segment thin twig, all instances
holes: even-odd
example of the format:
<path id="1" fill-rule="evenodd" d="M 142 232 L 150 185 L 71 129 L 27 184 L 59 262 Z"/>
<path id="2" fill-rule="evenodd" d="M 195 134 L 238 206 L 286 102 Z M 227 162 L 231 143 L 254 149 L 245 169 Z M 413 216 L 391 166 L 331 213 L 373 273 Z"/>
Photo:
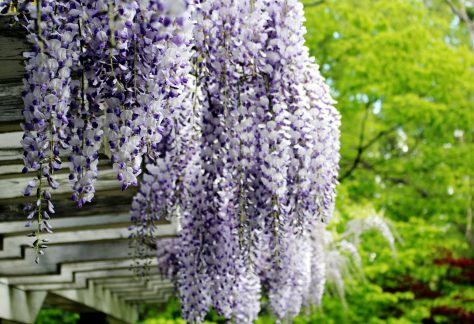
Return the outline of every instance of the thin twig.
<path id="1" fill-rule="evenodd" d="M 421 197 L 426 198 L 430 197 L 431 196 L 429 192 L 424 189 L 419 187 L 415 185 L 409 180 L 404 178 L 391 176 L 383 173 L 384 172 L 380 172 L 374 168 L 374 166 L 363 160 L 361 160 L 361 165 L 367 170 L 369 170 L 375 172 L 375 173 L 380 175 L 383 179 L 390 182 L 394 184 L 400 184 L 409 186 L 413 188 Z"/>
<path id="2" fill-rule="evenodd" d="M 364 148 L 364 141 L 366 125 L 368 119 L 370 107 L 372 103 L 369 101 L 366 105 L 364 115 L 361 122 L 361 128 L 359 136 L 359 142 L 357 150 L 357 154 L 353 162 L 351 167 L 339 178 L 339 182 L 341 182 L 352 174 L 358 166 L 360 162 L 360 160 L 365 149 Z"/>
<path id="3" fill-rule="evenodd" d="M 312 7 L 320 5 L 324 3 L 326 1 L 324 0 L 318 0 L 320 1 L 315 1 L 311 3 L 305 4 L 303 5 L 306 7 Z"/>

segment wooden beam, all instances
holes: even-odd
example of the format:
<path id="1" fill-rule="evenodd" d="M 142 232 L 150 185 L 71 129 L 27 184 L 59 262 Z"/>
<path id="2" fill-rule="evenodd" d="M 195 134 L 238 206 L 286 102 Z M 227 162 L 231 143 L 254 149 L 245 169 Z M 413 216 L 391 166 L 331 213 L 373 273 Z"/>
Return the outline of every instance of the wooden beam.
<path id="1" fill-rule="evenodd" d="M 128 213 L 129 211 L 133 196 L 136 194 L 138 188 L 132 187 L 123 192 L 119 189 L 99 191 L 95 194 L 93 201 L 79 209 L 71 199 L 71 193 L 58 194 L 54 194 L 53 197 L 56 213 L 54 215 L 54 219 L 70 217 L 85 217 L 92 216 L 115 213 Z M 3 225 L 10 221 L 25 221 L 26 216 L 23 210 L 26 203 L 31 203 L 32 197 L 18 197 L 14 198 L 0 200 L 0 221 Z"/>
<path id="2" fill-rule="evenodd" d="M 84 273 L 89 276 L 87 279 L 119 278 L 124 281 L 127 279 L 134 278 L 134 274 L 130 270 L 132 263 L 132 259 L 124 259 L 122 260 L 111 260 L 80 262 L 62 265 L 60 273 L 56 274 L 35 275 L 15 276 L 9 277 L 6 282 L 29 289 L 34 285 L 38 285 L 58 284 L 57 288 L 62 284 L 66 284 L 75 282 L 77 272 L 78 273 Z M 158 273 L 157 269 L 152 269 L 152 273 L 156 274 Z"/>
<path id="3" fill-rule="evenodd" d="M 33 323 L 38 313 L 47 294 L 46 292 L 35 292 L 25 291 L 16 287 L 9 286 L 5 281 L 0 279 L 0 320 L 3 319 L 19 323 Z"/>
<path id="4" fill-rule="evenodd" d="M 12 277 L 20 275 L 27 275 L 56 274 L 60 273 L 60 264 L 84 261 L 117 260 L 129 259 L 129 241 L 125 239 L 121 241 L 116 240 L 112 241 L 101 241 L 84 244 L 77 243 L 52 246 L 48 248 L 48 252 L 42 258 L 38 266 L 33 262 L 35 258 L 35 252 L 30 248 L 24 249 L 24 257 L 21 259 L 4 259 L 0 260 L 0 277 Z"/>
<path id="5" fill-rule="evenodd" d="M 138 313 L 137 308 L 118 297 L 107 290 L 101 289 L 91 284 L 87 289 L 77 289 L 53 291 L 53 293 L 65 298 L 85 305 L 102 312 L 112 317 L 127 323 L 135 323 L 138 319 Z"/>
<path id="6" fill-rule="evenodd" d="M 0 128 L 6 128 L 5 124 L 11 124 L 16 125 L 16 129 L 19 130 L 19 123 L 22 119 L 21 109 L 23 105 L 21 97 L 22 85 L 22 80 L 24 73 L 24 63 L 23 52 L 27 51 L 31 48 L 26 39 L 26 31 L 19 27 L 13 28 L 9 26 L 12 20 L 10 17 L 0 17 L 0 107 Z"/>
<path id="7" fill-rule="evenodd" d="M 114 214 L 108 214 L 96 216 L 82 217 L 69 217 L 54 219 L 51 221 L 56 232 L 71 229 L 77 230 L 91 228 L 99 228 L 111 226 L 115 226 L 118 224 L 123 224 L 130 223 L 130 213 L 116 213 Z M 15 235 L 23 235 L 29 232 L 29 230 L 25 228 L 25 222 L 23 221 L 9 222 L 3 222 L 0 228 L 0 235 L 5 237 Z"/>

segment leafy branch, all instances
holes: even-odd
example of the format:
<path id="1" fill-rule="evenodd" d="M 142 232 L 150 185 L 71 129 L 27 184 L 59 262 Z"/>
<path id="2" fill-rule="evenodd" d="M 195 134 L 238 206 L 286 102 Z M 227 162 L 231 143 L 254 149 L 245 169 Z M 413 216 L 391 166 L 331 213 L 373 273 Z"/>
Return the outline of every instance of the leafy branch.
<path id="1" fill-rule="evenodd" d="M 315 1 L 311 3 L 305 4 L 305 7 L 312 7 L 320 5 L 324 3 L 326 1 L 324 0 L 318 0 L 320 1 Z"/>
<path id="2" fill-rule="evenodd" d="M 414 184 L 409 180 L 405 178 L 397 177 L 395 177 L 391 175 L 385 174 L 376 169 L 375 167 L 364 160 L 361 160 L 361 163 L 364 168 L 364 169 L 380 174 L 383 179 L 394 184 L 399 184 L 409 186 L 413 188 L 421 197 L 426 198 L 430 197 L 431 196 L 429 192 L 422 188 Z"/>
<path id="3" fill-rule="evenodd" d="M 456 6 L 453 2 L 452 0 L 445 0 L 446 2 L 449 6 L 452 12 L 458 17 L 467 25 L 470 37 L 470 45 L 472 50 L 474 50 L 474 20 L 470 17 L 468 13 L 465 5 L 463 1 L 461 3 L 461 7 Z"/>
<path id="4" fill-rule="evenodd" d="M 367 119 L 368 121 L 370 106 L 371 108 L 372 101 L 369 101 L 366 105 L 365 112 L 361 122 L 361 128 L 359 136 L 359 142 L 357 150 L 357 154 L 355 158 L 352 163 L 351 167 L 338 179 L 340 183 L 352 175 L 354 171 L 358 168 L 362 160 L 363 154 L 383 137 L 388 135 L 398 129 L 399 125 L 396 125 L 386 130 L 381 131 L 374 137 L 364 144 L 365 138 Z"/>

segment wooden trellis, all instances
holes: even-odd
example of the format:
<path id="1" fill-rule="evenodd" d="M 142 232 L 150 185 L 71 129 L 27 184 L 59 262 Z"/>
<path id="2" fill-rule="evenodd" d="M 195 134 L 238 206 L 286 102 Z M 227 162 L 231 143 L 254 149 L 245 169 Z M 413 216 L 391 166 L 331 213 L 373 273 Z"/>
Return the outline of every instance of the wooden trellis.
<path id="1" fill-rule="evenodd" d="M 54 194 L 56 214 L 51 222 L 56 231 L 52 234 L 44 234 L 51 242 L 39 265 L 34 264 L 34 251 L 27 246 L 32 240 L 26 236 L 30 230 L 25 227 L 25 216 L 22 209 L 32 199 L 22 197 L 22 189 L 32 176 L 21 174 L 22 165 L 20 140 L 22 135 L 20 126 L 22 103 L 21 94 L 24 69 L 22 52 L 28 49 L 24 32 L 8 25 L 9 17 L 0 17 L 0 322 L 32 323 L 42 305 L 59 307 L 83 313 L 101 313 L 92 322 L 97 323 L 99 317 L 102 322 L 116 323 L 120 322 L 131 323 L 137 320 L 137 303 L 163 303 L 173 294 L 173 284 L 158 274 L 155 262 L 151 266 L 151 272 L 148 282 L 137 280 L 129 269 L 132 263 L 128 240 L 130 220 L 129 211 L 131 200 L 137 189 L 131 188 L 123 193 L 106 157 L 100 161 L 96 196 L 93 203 L 79 209 L 73 204 L 67 179 L 68 171 L 67 163 L 56 177 L 62 185 Z M 175 224 L 164 223 L 159 226 L 158 236 L 167 237 L 177 234 Z"/>

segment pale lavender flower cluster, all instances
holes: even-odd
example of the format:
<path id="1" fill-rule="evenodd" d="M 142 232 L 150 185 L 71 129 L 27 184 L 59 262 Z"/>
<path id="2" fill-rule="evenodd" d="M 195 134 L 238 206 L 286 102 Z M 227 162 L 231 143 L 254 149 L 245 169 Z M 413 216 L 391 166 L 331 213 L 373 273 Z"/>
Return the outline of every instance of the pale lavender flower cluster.
<path id="1" fill-rule="evenodd" d="M 36 238 L 32 245 L 37 255 L 35 262 L 39 262 L 39 255 L 44 254 L 45 240 L 40 238 L 40 233 L 44 231 L 51 232 L 52 228 L 49 222 L 50 214 L 54 213 L 50 189 L 57 189 L 59 184 L 53 177 L 54 172 L 61 169 L 60 149 L 65 148 L 67 144 L 67 135 L 69 104 L 71 97 L 71 72 L 74 61 L 74 42 L 75 32 L 74 28 L 70 28 L 66 1 L 51 1 L 45 0 L 36 2 L 36 8 L 31 5 L 27 7 L 34 19 L 30 21 L 25 20 L 24 25 L 29 33 L 28 39 L 32 45 L 32 52 L 25 52 L 26 66 L 23 95 L 24 107 L 23 114 L 25 121 L 22 125 L 24 133 L 21 143 L 24 149 L 24 164 L 23 173 L 35 172 L 36 177 L 25 186 L 24 195 L 29 196 L 34 192 L 36 197 L 35 205 L 27 205 L 28 217 L 27 226 L 31 226 L 34 219 L 37 223 L 37 229 L 29 235 Z"/>
<path id="2" fill-rule="evenodd" d="M 312 272 L 318 271 L 321 255 L 317 245 L 312 244 L 315 226 L 330 219 L 333 211 L 339 159 L 339 115 L 333 107 L 334 103 L 313 59 L 304 45 L 303 8 L 297 0 L 250 0 L 246 1 L 208 0 L 194 4 L 194 44 L 197 55 L 195 73 L 201 95 L 197 97 L 200 108 L 199 149 L 187 166 L 181 193 L 183 199 L 180 205 L 181 229 L 179 242 L 177 281 L 183 309 L 183 317 L 190 322 L 202 322 L 210 307 L 226 318 L 245 323 L 254 322 L 260 310 L 260 297 L 267 294 L 271 308 L 279 320 L 292 319 L 308 301 L 321 301 L 324 273 L 312 277 Z M 313 291 L 310 284 L 315 281 L 319 284 Z M 169 205 L 163 208 L 177 208 Z"/>
<path id="3" fill-rule="evenodd" d="M 150 243 L 154 240 L 156 226 L 159 220 L 168 220 L 178 215 L 183 201 L 182 194 L 186 168 L 188 163 L 196 154 L 198 146 L 195 128 L 192 121 L 196 118 L 195 103 L 199 94 L 196 91 L 196 82 L 194 76 L 188 75 L 190 89 L 184 88 L 179 97 L 183 101 L 171 111 L 167 111 L 166 117 L 161 125 L 163 137 L 160 143 L 156 147 L 153 158 L 148 158 L 146 168 L 140 183 L 140 189 L 133 199 L 131 208 L 132 232 L 130 236 L 135 250 L 135 255 L 138 265 L 147 259 Z"/>
<path id="4" fill-rule="evenodd" d="M 106 21 L 103 16 L 97 15 L 108 8 L 103 1 L 88 1 L 86 7 L 79 1 L 69 1 L 71 25 L 76 29 L 76 70 L 79 75 L 78 80 L 73 80 L 72 95 L 68 118 L 70 122 L 68 129 L 68 159 L 70 163 L 70 173 L 69 177 L 73 190 L 73 199 L 80 208 L 86 203 L 92 201 L 95 191 L 95 183 L 97 178 L 99 153 L 102 142 L 102 121 L 99 116 L 100 112 L 100 105 L 99 94 L 101 87 L 100 81 L 105 73 L 104 69 L 98 62 L 103 56 L 106 41 L 105 36 L 101 41 L 97 28 L 90 27 L 105 25 Z"/>
<path id="5" fill-rule="evenodd" d="M 51 175 L 60 167 L 60 154 L 67 155 L 74 199 L 80 207 L 94 198 L 100 151 L 109 156 L 122 188 L 141 184 L 131 206 L 131 238 L 137 259 L 146 260 L 155 244 L 156 226 L 162 220 L 179 219 L 180 231 L 177 239 L 157 245 L 162 263 L 170 265 L 169 276 L 175 276 L 182 303 L 183 317 L 190 322 L 202 322 L 211 307 L 227 319 L 245 323 L 252 323 L 259 314 L 261 296 L 268 296 L 270 307 L 279 320 L 290 319 L 298 314 L 302 306 L 320 302 L 326 275 L 320 264 L 324 261 L 318 226 L 329 221 L 333 213 L 338 170 L 340 118 L 328 89 L 304 43 L 303 6 L 296 0 L 146 0 L 142 1 L 124 0 L 37 0 L 37 6 L 30 8 L 32 19 L 26 21 L 34 51 L 28 55 L 25 89 L 25 135 L 22 142 L 25 150 L 25 171 L 37 171 L 37 178 L 28 184 L 25 194 L 38 190 L 38 203 L 29 209 L 31 219 L 37 214 L 39 229 L 51 230 L 47 219 L 54 210 L 46 184 L 55 189 L 58 185 Z M 39 255 L 43 245 L 38 239 L 35 243 Z"/>
<path id="6" fill-rule="evenodd" d="M 174 122 L 173 117 L 175 110 L 179 108 L 183 99 L 184 90 L 187 85 L 190 68 L 190 43 L 191 29 L 188 5 L 185 0 L 171 1 L 119 1 L 112 7 L 117 18 L 111 24 L 116 46 L 109 50 L 110 66 L 112 73 L 110 99 L 106 100 L 106 122 L 108 129 L 106 133 L 112 154 L 112 162 L 124 189 L 131 185 L 138 185 L 137 176 L 141 173 L 142 155 L 147 154 L 153 159 L 158 156 L 158 146 L 164 134 L 163 121 L 168 118 L 165 124 Z"/>
<path id="7" fill-rule="evenodd" d="M 33 4 L 28 1 L 20 4 L 18 19 L 30 33 L 28 37 L 34 51 L 25 53 L 26 65 L 24 100 L 25 133 L 22 142 L 24 150 L 25 172 L 31 171 L 36 172 L 36 177 L 25 189 L 25 195 L 30 195 L 36 188 L 38 199 L 33 214 L 29 213 L 29 225 L 34 215 L 38 223 L 38 231 L 33 233 L 38 236 L 41 229 L 51 230 L 48 211 L 44 206 L 51 204 L 49 191 L 45 191 L 47 186 L 56 189 L 59 184 L 53 177 L 53 172 L 60 169 L 62 157 L 66 155 L 70 169 L 69 179 L 73 190 L 72 198 L 80 208 L 93 199 L 98 172 L 99 154 L 102 150 L 110 156 L 123 190 L 132 185 L 137 185 L 144 155 L 151 161 L 161 157 L 159 151 L 172 150 L 170 145 L 160 149 L 159 144 L 164 136 L 175 138 L 176 123 L 189 124 L 180 117 L 186 91 L 193 86 L 188 84 L 190 70 L 192 25 L 187 0 L 170 1 L 86 0 L 39 0 Z M 172 142 L 186 142 L 178 136 L 178 140 Z M 38 254 L 43 253 L 42 249 L 36 248 Z"/>

